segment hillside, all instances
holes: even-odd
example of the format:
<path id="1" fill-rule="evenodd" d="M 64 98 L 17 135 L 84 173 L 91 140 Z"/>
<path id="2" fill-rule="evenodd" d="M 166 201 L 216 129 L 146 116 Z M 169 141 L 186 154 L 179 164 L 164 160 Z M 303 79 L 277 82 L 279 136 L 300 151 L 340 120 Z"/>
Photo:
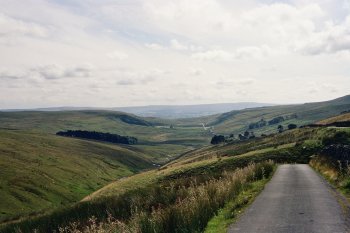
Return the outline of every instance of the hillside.
<path id="1" fill-rule="evenodd" d="M 133 114 L 144 117 L 154 117 L 171 119 L 182 118 L 188 118 L 195 117 L 204 116 L 222 113 L 234 110 L 239 110 L 247 108 L 252 108 L 266 106 L 271 106 L 272 104 L 263 103 L 247 102 L 240 102 L 236 103 L 225 103 L 209 104 L 187 105 L 153 105 L 145 106 L 123 107 L 100 108 L 98 107 L 55 107 L 47 108 L 25 109 L 5 109 L 1 111 L 11 112 L 18 111 L 112 111 L 123 112 Z"/>
<path id="2" fill-rule="evenodd" d="M 172 119 L 181 118 L 189 118 L 196 117 L 205 116 L 223 113 L 228 112 L 234 110 L 240 110 L 248 108 L 253 108 L 265 106 L 271 106 L 272 104 L 263 103 L 245 102 L 238 103 L 225 103 L 211 104 L 189 105 L 158 105 L 148 106 L 130 107 L 126 107 L 112 108 L 115 110 L 130 113 L 141 116 L 146 117 L 155 117 Z"/>
<path id="3" fill-rule="evenodd" d="M 249 125 L 264 118 L 267 122 L 283 116 L 284 120 L 277 124 L 267 125 L 253 130 L 258 137 L 262 133 L 275 133 L 278 124 L 286 125 L 294 122 L 299 126 L 337 115 L 350 109 L 350 97 L 346 96 L 332 101 L 295 105 L 254 108 L 197 118 L 177 119 L 165 119 L 142 117 L 121 112 L 103 111 L 76 111 L 40 112 L 36 111 L 16 112 L 0 112 L 0 131 L 1 171 L 0 191 L 5 200 L 0 207 L 2 220 L 43 210 L 60 208 L 73 203 L 87 196 L 84 200 L 113 195 L 141 186 L 146 186 L 166 177 L 189 176 L 201 174 L 210 171 L 215 173 L 223 169 L 245 165 L 252 161 L 264 161 L 269 158 L 274 158 L 278 161 L 305 161 L 303 155 L 295 151 L 297 157 L 288 157 L 293 150 L 295 143 L 316 138 L 314 129 L 300 129 L 284 133 L 241 142 L 237 140 L 237 134 L 249 129 Z M 87 130 L 136 137 L 139 142 L 134 145 L 121 145 L 80 139 L 57 137 L 55 133 L 67 130 Z M 236 141 L 222 146 L 208 146 L 212 134 L 208 126 L 216 133 L 227 134 L 234 133 Z M 144 169 L 153 168 L 155 164 L 165 165 L 159 170 L 155 170 L 118 181 L 114 184 L 110 182 L 119 178 L 132 175 Z M 93 192 L 108 183 L 111 183 L 97 192 Z M 14 203 L 11 209 L 9 203 Z"/>
<path id="4" fill-rule="evenodd" d="M 341 122 L 350 121 L 350 113 L 343 113 L 345 114 L 341 114 L 337 116 L 336 116 L 326 119 L 322 120 L 317 122 L 317 124 L 331 124 L 337 122 Z"/>
<path id="5" fill-rule="evenodd" d="M 1 198 L 0 207 L 0 222 L 9 219 L 18 217 L 22 215 L 64 206 L 75 202 L 109 182 L 121 177 L 129 176 L 142 170 L 152 168 L 152 163 L 149 157 L 145 153 L 116 145 L 100 143 L 75 139 L 69 139 L 57 136 L 13 130 L 0 130 L 0 194 Z"/>
<path id="6" fill-rule="evenodd" d="M 238 168 L 246 167 L 250 163 L 260 163 L 271 159 L 279 163 L 307 163 L 312 155 L 318 152 L 322 146 L 321 139 L 338 131 L 338 129 L 318 128 L 301 128 L 262 138 L 257 138 L 245 141 L 224 144 L 216 146 L 210 146 L 193 151 L 186 154 L 174 161 L 158 169 L 139 174 L 113 182 L 94 193 L 84 198 L 83 202 L 78 203 L 70 207 L 29 221 L 25 221 L 18 225 L 8 226 L 3 232 L 7 232 L 15 226 L 19 226 L 23 229 L 32 229 L 36 227 L 43 231 L 53 230 L 57 224 L 64 226 L 73 221 L 77 224 L 80 222 L 88 225 L 87 221 L 92 215 L 97 216 L 97 221 L 104 221 L 108 217 L 106 210 L 118 219 L 125 221 L 133 214 L 132 206 L 138 206 L 137 208 L 161 208 L 151 214 L 146 211 L 134 218 L 141 218 L 139 224 L 146 224 L 144 232 L 152 232 L 157 226 L 164 227 L 169 225 L 147 225 L 148 220 L 153 221 L 167 221 L 167 218 L 160 218 L 157 213 L 167 213 L 160 210 L 169 208 L 188 208 L 173 203 L 175 192 L 179 199 L 187 192 L 180 187 L 187 187 L 192 190 L 197 188 L 203 192 L 203 185 L 209 185 L 209 193 L 219 192 L 224 187 L 210 189 L 216 182 L 223 181 L 228 173 Z M 130 226 L 104 222 L 104 227 L 125 227 Z M 191 209 L 197 214 L 197 199 L 191 199 Z M 188 213 L 192 211 L 181 209 L 183 215 L 189 218 L 196 218 Z M 265 167 L 262 174 L 271 174 L 269 168 Z M 214 216 L 216 210 L 212 212 L 206 212 L 204 216 Z M 247 191 L 256 186 L 246 186 Z M 198 226 L 184 225 L 190 229 Z M 220 193 L 209 198 L 220 197 Z M 144 196 L 147 192 L 147 202 Z M 162 230 L 155 230 L 155 232 L 162 232 Z M 198 207 L 198 211 L 204 210 Z M 181 204 L 184 205 L 186 198 Z M 240 204 L 244 206 L 247 202 Z M 184 221 L 178 224 L 185 224 Z M 132 222 L 127 224 L 137 224 Z M 181 211 L 175 209 L 172 211 Z M 199 204 L 208 202 L 200 202 Z"/>
<path id="7" fill-rule="evenodd" d="M 1 213 L 1 217 L 13 217 L 25 213 L 33 212 L 53 207 L 68 204 L 78 200 L 82 197 L 95 190 L 108 182 L 120 177 L 128 176 L 143 169 L 152 168 L 152 163 L 148 156 L 139 151 L 135 151 L 115 145 L 111 145 L 75 139 L 70 139 L 44 134 L 30 133 L 21 131 L 7 130 L 0 130 L 1 170 L 0 189 L 2 200 L 0 204 Z"/>
<path id="8" fill-rule="evenodd" d="M 189 144 L 195 146 L 202 145 L 207 143 L 209 134 L 203 128 L 200 124 L 192 127 L 188 126 L 184 127 L 175 127 L 169 128 L 177 122 L 156 118 L 145 118 L 126 113 L 109 111 L 78 111 L 48 112 L 26 111 L 20 112 L 0 112 L 0 128 L 5 128 L 27 130 L 54 134 L 59 131 L 72 130 L 83 130 L 105 132 L 128 136 L 132 136 L 137 138 L 140 144 L 154 145 L 159 143 L 181 145 L 182 141 L 187 141 L 187 145 Z"/>
<path id="9" fill-rule="evenodd" d="M 254 131 L 256 135 L 274 133 L 277 131 L 277 126 L 280 124 L 287 128 L 287 125 L 293 123 L 299 126 L 316 122 L 323 119 L 338 115 L 342 112 L 350 109 L 350 95 L 328 101 L 293 105 L 285 105 L 254 108 L 237 111 L 233 111 L 217 115 L 199 118 L 185 119 L 180 121 L 179 124 L 190 125 L 194 125 L 200 122 L 205 123 L 205 125 L 211 127 L 216 134 L 225 134 L 227 135 L 231 133 L 238 134 L 247 130 L 250 131 Z M 263 119 L 267 122 L 278 117 L 284 117 L 283 121 L 271 125 L 267 124 L 265 126 L 251 129 L 249 129 L 249 125 L 253 123 L 257 123 Z"/>

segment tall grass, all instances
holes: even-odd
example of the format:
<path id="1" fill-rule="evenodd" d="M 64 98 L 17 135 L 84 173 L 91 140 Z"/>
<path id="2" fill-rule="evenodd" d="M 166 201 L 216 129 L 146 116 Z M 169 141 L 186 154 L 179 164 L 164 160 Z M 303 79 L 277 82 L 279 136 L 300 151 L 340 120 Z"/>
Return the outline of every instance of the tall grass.
<path id="1" fill-rule="evenodd" d="M 208 222 L 217 212 L 221 208 L 229 201 L 235 198 L 250 183 L 267 177 L 271 175 L 274 169 L 274 163 L 270 161 L 257 164 L 251 164 L 244 168 L 233 171 L 223 171 L 219 179 L 210 178 L 204 182 L 197 182 L 196 178 L 192 178 L 189 183 L 178 183 L 175 181 L 164 187 L 153 188 L 152 192 L 146 193 L 138 193 L 133 196 L 130 204 L 131 210 L 130 218 L 126 219 L 111 215 L 106 219 L 98 220 L 92 216 L 88 222 L 73 222 L 66 226 L 59 228 L 59 232 L 72 233 L 85 232 L 83 233 L 100 232 L 134 232 L 151 233 L 166 232 L 173 233 L 202 232 L 205 228 Z M 153 196 L 144 196 L 149 194 Z"/>

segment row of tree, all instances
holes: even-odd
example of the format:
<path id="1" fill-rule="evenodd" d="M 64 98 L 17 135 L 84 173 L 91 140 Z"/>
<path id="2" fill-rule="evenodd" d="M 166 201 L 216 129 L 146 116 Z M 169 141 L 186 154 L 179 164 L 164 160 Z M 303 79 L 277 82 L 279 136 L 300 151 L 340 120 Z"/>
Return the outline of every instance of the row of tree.
<path id="1" fill-rule="evenodd" d="M 283 116 L 279 116 L 272 119 L 268 121 L 264 120 L 263 118 L 257 122 L 250 123 L 248 126 L 249 129 L 254 129 L 263 127 L 267 125 L 272 125 L 280 123 L 286 120 L 295 119 L 293 118 L 298 118 L 297 114 L 290 114 L 292 115 Z"/>
<path id="2" fill-rule="evenodd" d="M 56 135 L 68 137 L 75 137 L 80 138 L 89 139 L 114 143 L 127 144 L 136 144 L 137 142 L 137 138 L 133 137 L 126 136 L 122 136 L 117 134 L 105 133 L 93 131 L 77 130 L 70 130 L 66 131 L 60 131 L 56 133 Z"/>

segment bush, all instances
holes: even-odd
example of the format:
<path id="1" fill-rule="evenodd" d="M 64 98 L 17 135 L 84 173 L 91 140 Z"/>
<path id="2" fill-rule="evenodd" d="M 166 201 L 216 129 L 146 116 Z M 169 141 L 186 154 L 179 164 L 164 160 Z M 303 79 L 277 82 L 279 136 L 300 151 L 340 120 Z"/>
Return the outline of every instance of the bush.
<path id="1" fill-rule="evenodd" d="M 332 136 L 323 138 L 322 143 L 323 145 L 328 146 L 334 144 L 340 144 L 349 145 L 350 143 L 350 133 L 342 131 L 341 132 L 337 132 Z"/>
<path id="2" fill-rule="evenodd" d="M 289 124 L 288 127 L 289 131 L 290 130 L 297 128 L 297 125 L 295 124 Z"/>
<path id="3" fill-rule="evenodd" d="M 214 135 L 211 140 L 211 144 L 219 144 L 225 142 L 225 137 L 222 135 Z"/>

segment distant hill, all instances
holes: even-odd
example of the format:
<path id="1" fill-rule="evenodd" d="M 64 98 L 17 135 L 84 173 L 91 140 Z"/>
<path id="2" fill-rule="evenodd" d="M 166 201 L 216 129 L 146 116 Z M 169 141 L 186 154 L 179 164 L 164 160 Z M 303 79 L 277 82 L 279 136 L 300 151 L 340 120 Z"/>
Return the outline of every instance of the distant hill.
<path id="1" fill-rule="evenodd" d="M 234 110 L 240 110 L 248 108 L 253 108 L 265 106 L 272 106 L 272 104 L 263 103 L 247 102 L 240 102 L 238 103 L 225 103 L 211 104 L 189 105 L 153 105 L 147 106 L 125 107 L 102 108 L 96 107 L 59 107 L 28 109 L 6 109 L 0 110 L 5 112 L 24 111 L 73 111 L 96 110 L 119 111 L 133 114 L 144 117 L 155 117 L 172 119 L 181 118 L 187 118 L 205 116 L 222 113 Z"/>
<path id="2" fill-rule="evenodd" d="M 222 113 L 234 110 L 240 110 L 248 108 L 253 108 L 265 106 L 272 106 L 272 104 L 263 103 L 247 102 L 241 102 L 237 103 L 224 103 L 212 104 L 190 105 L 158 105 L 148 106 L 130 107 L 112 108 L 116 110 L 129 113 L 145 117 L 156 117 L 173 119 L 180 118 L 189 118 L 193 117 L 206 116 L 215 114 Z"/>
<path id="3" fill-rule="evenodd" d="M 350 109 L 350 94 L 339 98 L 327 101 L 301 104 L 287 105 L 270 106 L 231 111 L 225 113 L 202 117 L 178 120 L 178 124 L 182 124 L 184 126 L 189 125 L 193 126 L 201 122 L 212 129 L 215 134 L 228 134 L 232 133 L 236 134 L 241 133 L 247 130 L 250 131 L 254 131 L 258 135 L 263 134 L 275 133 L 278 125 L 280 124 L 286 128 L 288 124 L 294 123 L 298 126 L 314 123 L 320 120 L 335 116 L 347 111 Z M 248 127 L 251 125 L 261 125 L 261 127 L 252 128 Z M 266 124 L 260 124 L 266 121 Z"/>

